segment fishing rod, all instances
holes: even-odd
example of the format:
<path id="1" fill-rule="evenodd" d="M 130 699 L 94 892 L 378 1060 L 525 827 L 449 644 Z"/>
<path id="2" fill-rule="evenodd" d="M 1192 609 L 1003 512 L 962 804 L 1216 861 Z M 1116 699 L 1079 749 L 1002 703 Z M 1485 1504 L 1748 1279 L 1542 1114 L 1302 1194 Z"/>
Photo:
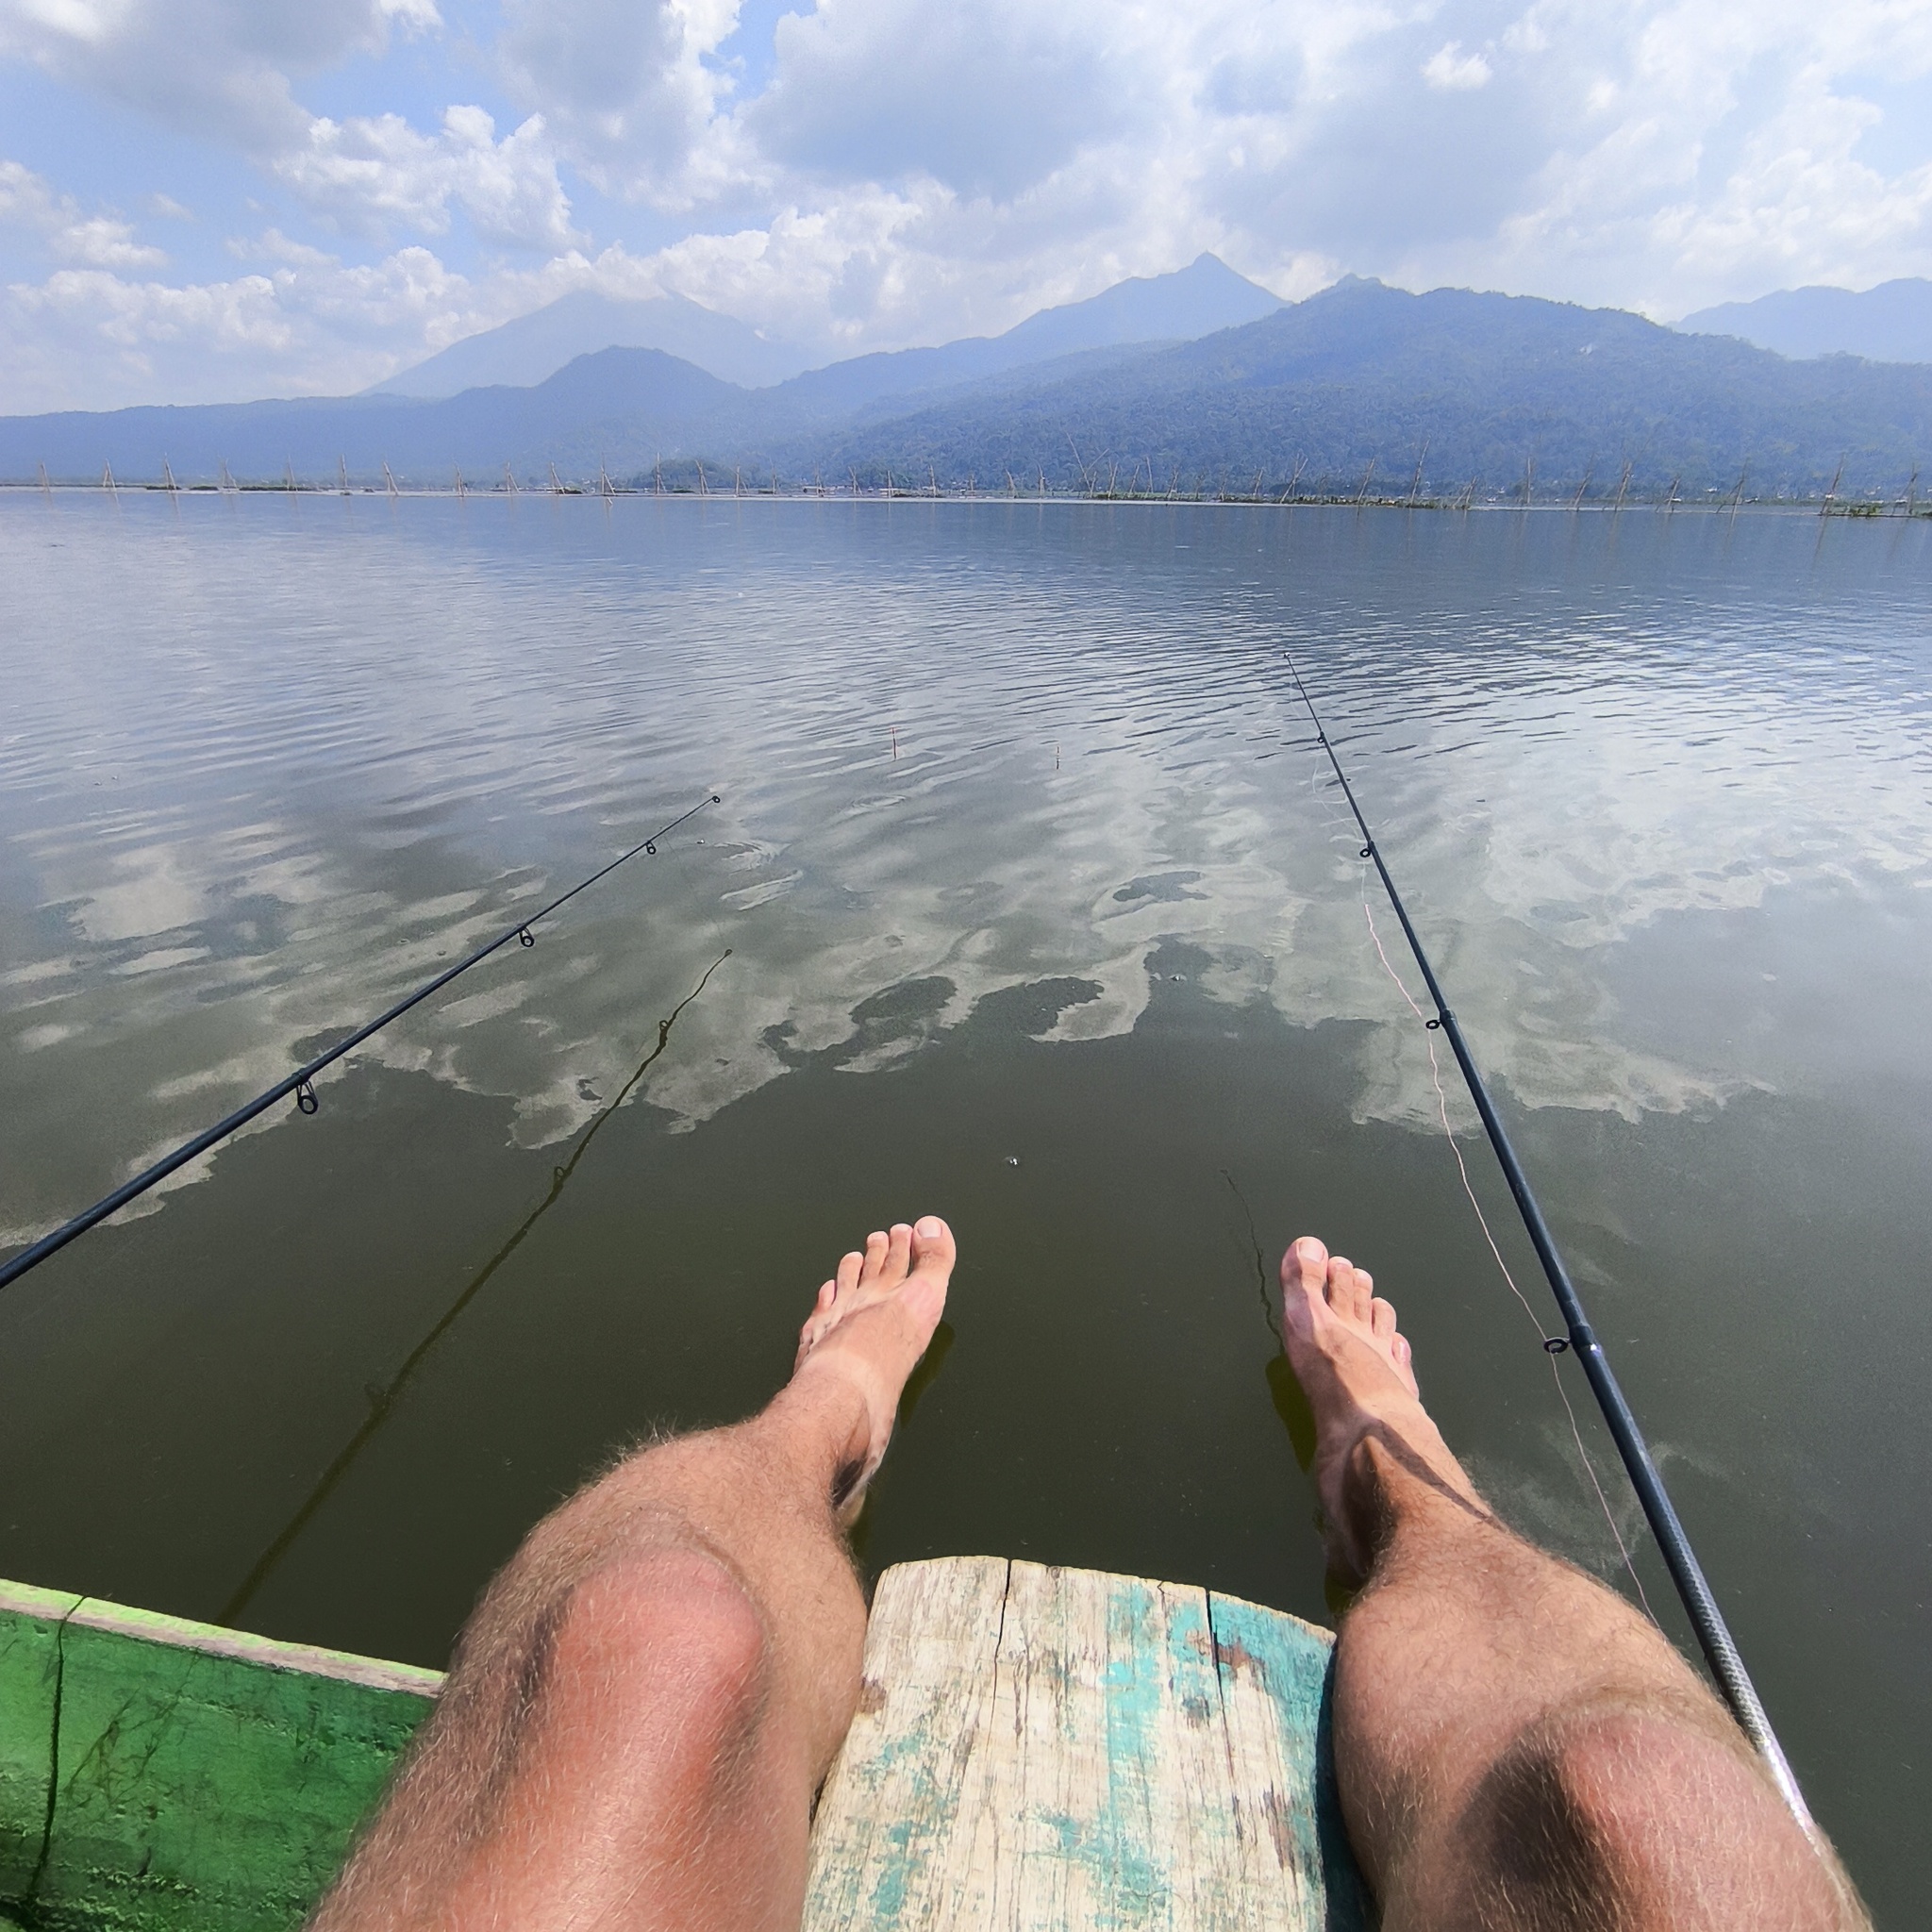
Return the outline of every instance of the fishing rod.
<path id="1" fill-rule="evenodd" d="M 1291 675 L 1364 841 L 1358 857 L 1373 860 L 1437 1012 L 1425 1024 L 1447 1038 L 1569 1333 L 1542 1344 L 1551 1355 L 1574 1352 L 1584 1370 L 1715 1680 L 1739 1724 L 1760 1754 L 1784 1802 L 1807 1833 L 1816 1834 L 1807 1806 L 1657 1470 L 1631 1407 L 1621 1390 L 1601 1342 L 1592 1328 L 1533 1190 L 1491 1101 L 1491 1095 L 1291 654 L 1283 648 Z"/>
<path id="2" fill-rule="evenodd" d="M 312 1085 L 315 1074 L 514 940 L 526 948 L 537 943 L 531 927 L 641 853 L 656 856 L 657 842 L 722 798 L 715 791 L 644 840 L 424 985 L 252 1100 L 200 1133 L 0 1266 L 1 1290 L 192 1159 L 227 1138 L 282 1098 L 292 1094 L 301 1113 L 313 1115 L 321 1106 Z"/>

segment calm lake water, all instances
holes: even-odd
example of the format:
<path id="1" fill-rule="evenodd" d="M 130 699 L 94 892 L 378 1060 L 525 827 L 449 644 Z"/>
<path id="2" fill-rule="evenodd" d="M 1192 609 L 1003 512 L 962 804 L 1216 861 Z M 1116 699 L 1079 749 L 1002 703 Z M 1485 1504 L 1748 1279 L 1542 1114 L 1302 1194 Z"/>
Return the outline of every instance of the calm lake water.
<path id="1" fill-rule="evenodd" d="M 782 1379 L 808 1297 L 842 1248 L 887 1220 L 944 1212 L 963 1244 L 952 1309 L 860 1533 L 866 1563 L 980 1550 L 1200 1581 L 1325 1620 L 1333 1615 L 1266 1300 L 1279 1248 L 1306 1229 L 1374 1269 L 1414 1339 L 1424 1398 L 1507 1516 L 1630 1591 L 1559 1389 L 1665 1628 L 1690 1641 L 1578 1373 L 1538 1346 L 1555 1314 L 1443 1051 L 1450 1116 L 1532 1319 L 1498 1273 L 1441 1133 L 1425 1035 L 1377 958 L 1368 916 L 1418 991 L 1284 671 L 1291 644 L 1326 714 L 1809 1796 L 1885 1923 L 1913 1923 L 1932 1801 L 1926 1374 L 1932 1368 L 1932 526 L 1757 516 L 1443 515 L 1173 506 L 122 497 L 0 498 L 0 1241 L 24 1242 L 714 788 L 724 800 L 325 1077 L 315 1118 L 284 1108 L 125 1222 L 97 1231 L 0 1297 L 0 1574 L 327 1644 L 438 1664 L 480 1584 L 541 1510 L 652 1426 L 736 1417 Z"/>

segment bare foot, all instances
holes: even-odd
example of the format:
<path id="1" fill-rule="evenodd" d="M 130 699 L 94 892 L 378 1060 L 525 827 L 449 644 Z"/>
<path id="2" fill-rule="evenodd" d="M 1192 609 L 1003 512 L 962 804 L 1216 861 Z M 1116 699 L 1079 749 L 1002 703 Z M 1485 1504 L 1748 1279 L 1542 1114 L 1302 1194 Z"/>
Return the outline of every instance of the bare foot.
<path id="1" fill-rule="evenodd" d="M 864 1252 L 843 1256 L 835 1277 L 821 1286 L 813 1311 L 803 1326 L 792 1379 L 795 1386 L 822 1376 L 836 1376 L 858 1388 L 865 1402 L 866 1434 L 862 1446 L 855 1442 L 855 1467 L 841 1471 L 834 1501 L 842 1508 L 856 1501 L 885 1454 L 905 1383 L 926 1348 L 942 1313 L 957 1250 L 951 1231 L 942 1220 L 931 1216 L 868 1236 Z"/>
<path id="2" fill-rule="evenodd" d="M 1485 1514 L 1488 1510 L 1420 1402 L 1407 1339 L 1398 1332 L 1392 1305 L 1374 1295 L 1373 1277 L 1341 1257 L 1331 1258 L 1322 1241 L 1304 1236 L 1291 1245 L 1281 1263 L 1285 1345 L 1291 1364 L 1313 1411 L 1317 1435 L 1314 1468 L 1333 1563 L 1347 1579 L 1358 1582 L 1367 1575 L 1374 1553 L 1374 1524 L 1362 1520 L 1358 1495 L 1347 1479 L 1357 1446 L 1371 1435 Z"/>

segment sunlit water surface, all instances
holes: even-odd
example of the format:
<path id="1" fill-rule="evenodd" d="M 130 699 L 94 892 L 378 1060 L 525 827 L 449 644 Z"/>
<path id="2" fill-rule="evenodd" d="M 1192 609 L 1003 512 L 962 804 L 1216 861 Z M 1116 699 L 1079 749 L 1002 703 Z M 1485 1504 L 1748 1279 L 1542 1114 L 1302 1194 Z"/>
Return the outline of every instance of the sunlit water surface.
<path id="1" fill-rule="evenodd" d="M 1885 1921 L 1910 1924 L 1932 1796 L 1926 1383 L 1932 1152 L 1932 527 L 1745 516 L 1442 515 L 1142 506 L 0 498 L 0 1238 L 24 1242 L 714 788 L 724 800 L 326 1076 L 313 1119 L 288 1108 L 0 1300 L 0 1574 L 338 1646 L 438 1663 L 479 1585 L 542 1509 L 645 1430 L 742 1414 L 781 1379 L 808 1298 L 841 1249 L 891 1218 L 945 1212 L 964 1248 L 952 1308 L 859 1536 L 865 1563 L 982 1550 L 1199 1581 L 1329 1619 L 1299 1410 L 1277 1369 L 1264 1282 L 1285 1240 L 1307 1228 L 1373 1267 L 1414 1339 L 1425 1399 L 1510 1518 L 1630 1591 L 1538 1333 L 1555 1318 L 1443 1052 L 1448 1113 L 1528 1312 L 1490 1255 L 1442 1131 L 1424 1033 L 1374 946 L 1420 991 L 1284 673 L 1291 645 L 1326 713 L 1806 1787 Z M 1559 1370 L 1651 1607 L 1689 1641 L 1579 1375 Z"/>

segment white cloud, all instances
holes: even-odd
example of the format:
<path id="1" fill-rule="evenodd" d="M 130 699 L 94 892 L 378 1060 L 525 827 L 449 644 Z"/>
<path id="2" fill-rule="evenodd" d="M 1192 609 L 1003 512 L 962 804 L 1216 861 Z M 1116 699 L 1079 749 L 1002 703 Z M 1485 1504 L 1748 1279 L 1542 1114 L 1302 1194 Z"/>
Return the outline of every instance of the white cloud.
<path id="1" fill-rule="evenodd" d="M 1111 30 L 1097 32 L 1093 13 L 1076 7 L 1042 9 L 1029 0 L 959 0 L 937 8 L 921 0 L 869 0 L 869 4 L 823 6 L 811 15 L 784 15 L 777 24 L 778 73 L 773 87 L 742 116 L 763 153 L 778 163 L 810 175 L 858 182 L 930 179 L 963 196 L 1008 200 L 1089 150 L 1112 142 L 1158 104 L 1166 91 L 1159 68 L 1144 59 L 1146 32 L 1126 7 Z"/>
<path id="2" fill-rule="evenodd" d="M 604 192 L 675 204 L 691 199 L 686 180 L 701 144 L 717 144 L 716 112 L 730 84 L 708 60 L 737 22 L 737 0 L 507 0 L 499 58 L 507 80 L 519 98 L 541 114 L 563 150 Z"/>
<path id="3" fill-rule="evenodd" d="M 1593 60 L 1552 32 L 1547 64 L 1560 68 L 1580 109 L 1574 137 L 1557 143 L 1489 244 L 1489 258 L 1510 284 L 1675 315 L 1707 303 L 1809 281 L 1865 286 L 1892 275 L 1932 273 L 1932 121 L 1897 130 L 1916 150 L 1916 164 L 1887 174 L 1859 156 L 1860 142 L 1887 118 L 1870 95 L 1881 75 L 1890 85 L 1932 76 L 1932 9 L 1861 0 L 1824 15 L 1782 0 L 1758 7 L 1657 6 L 1627 39 Z"/>
<path id="4" fill-rule="evenodd" d="M 1464 55 L 1459 42 L 1452 41 L 1444 44 L 1422 68 L 1423 76 L 1432 88 L 1447 91 L 1468 91 L 1483 88 L 1492 77 L 1492 70 L 1480 52 Z"/>
<path id="5" fill-rule="evenodd" d="M 502 139 L 484 107 L 451 106 L 425 125 L 420 63 L 450 56 L 432 0 L 0 0 L 0 53 L 227 146 L 268 190 L 285 237 L 390 252 L 362 270 L 277 259 L 274 312 L 293 318 L 276 388 L 315 390 L 351 369 L 360 382 L 568 288 L 671 289 L 832 353 L 1002 328 L 1035 308 L 1185 262 L 1206 247 L 1290 297 L 1351 269 L 1417 287 L 1448 281 L 1639 307 L 1661 315 L 1799 280 L 1870 281 L 1932 271 L 1932 6 L 1922 0 L 1634 0 L 1614 9 L 1585 0 L 1071 0 L 1045 11 L 1026 0 L 829 0 L 765 25 L 771 58 L 745 58 L 739 0 L 506 0 L 495 42 L 468 50 L 507 86 L 519 120 Z M 59 214 L 35 217 L 50 268 L 110 273 L 128 289 L 160 288 L 158 256 L 111 210 L 80 210 L 45 188 Z M 571 176 L 638 208 L 647 247 L 595 246 Z M 515 269 L 464 256 L 469 278 L 395 266 L 464 223 L 485 248 L 524 252 Z M 408 114 L 385 94 L 383 57 L 400 32 L 419 36 Z M 350 62 L 326 116 L 302 104 L 308 76 Z M 475 99 L 476 69 L 447 66 L 441 99 Z M 420 299 L 358 293 L 352 272 L 423 290 Z M 228 361 L 237 384 L 270 363 Z"/>
<path id="6" fill-rule="evenodd" d="M 106 216 L 97 216 L 68 225 L 50 238 L 54 253 L 69 261 L 92 267 L 124 269 L 165 267 L 169 258 L 162 249 L 136 242 L 133 229 L 125 222 Z"/>
<path id="7" fill-rule="evenodd" d="M 394 27 L 410 34 L 430 30 L 441 24 L 433 0 L 0 0 L 0 57 L 29 62 L 58 79 L 132 106 L 192 136 L 229 140 L 249 150 L 272 149 L 299 135 L 307 118 L 292 98 L 289 75 L 326 70 L 353 55 L 381 56 Z"/>
<path id="8" fill-rule="evenodd" d="M 161 397 L 189 402 L 275 393 L 339 392 L 358 389 L 391 362 L 396 339 L 421 341 L 434 324 L 475 312 L 475 291 L 425 248 L 405 248 L 370 266 L 350 266 L 272 231 L 243 251 L 253 258 L 252 270 L 224 281 L 178 285 L 95 269 L 59 270 L 39 284 L 17 284 L 0 292 L 0 363 L 8 372 L 0 409 L 18 413 L 75 407 L 108 408 Z"/>
<path id="9" fill-rule="evenodd" d="M 423 234 L 441 234 L 449 229 L 451 203 L 463 208 L 482 240 L 492 244 L 556 251 L 573 247 L 582 239 L 571 225 L 570 208 L 539 116 L 533 116 L 498 143 L 491 116 L 478 107 L 447 108 L 440 136 L 423 135 L 395 114 L 339 122 L 322 116 L 309 124 L 305 141 L 275 157 L 271 172 L 314 213 L 340 228 L 383 235 L 393 227 Z"/>
<path id="10" fill-rule="evenodd" d="M 574 249 L 529 268 L 499 266 L 474 277 L 453 271 L 432 249 L 413 244 L 359 266 L 273 227 L 226 244 L 239 271 L 227 279 L 180 285 L 102 271 L 63 271 L 0 290 L 0 413 L 29 413 L 68 408 L 112 408 L 159 399 L 194 403 L 272 395 L 354 393 L 427 354 L 582 288 L 637 299 L 664 291 L 664 264 L 611 246 L 593 257 Z"/>
<path id="11" fill-rule="evenodd" d="M 556 251 L 579 242 L 540 117 L 530 118 L 499 143 L 490 113 L 476 106 L 451 106 L 438 134 L 422 134 L 397 113 L 336 118 L 310 114 L 293 96 L 291 75 L 331 67 L 355 55 L 381 57 L 394 28 L 417 35 L 442 25 L 433 0 L 0 0 L 0 55 L 30 60 L 51 75 L 140 108 L 175 128 L 227 141 L 331 226 L 381 239 L 396 228 L 427 236 L 447 232 L 452 204 L 465 211 L 486 244 Z M 99 266 L 149 266 L 149 261 L 100 255 Z"/>
<path id="12" fill-rule="evenodd" d="M 139 242 L 131 225 L 111 213 L 84 214 L 73 197 L 58 193 L 44 179 L 16 161 L 0 160 L 0 225 L 14 225 L 38 235 L 50 255 L 57 260 L 92 267 L 124 269 L 165 267 L 169 259 L 164 251 Z"/>

